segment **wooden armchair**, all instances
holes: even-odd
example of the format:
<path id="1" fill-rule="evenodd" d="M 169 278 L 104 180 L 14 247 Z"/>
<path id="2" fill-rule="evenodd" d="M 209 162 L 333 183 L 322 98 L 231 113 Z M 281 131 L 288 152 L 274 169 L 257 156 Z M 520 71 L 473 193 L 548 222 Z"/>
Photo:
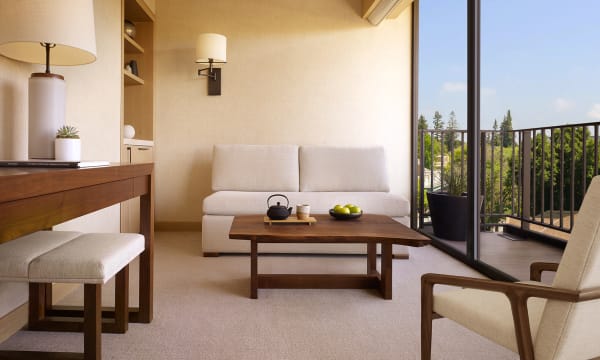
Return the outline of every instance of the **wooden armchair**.
<path id="1" fill-rule="evenodd" d="M 521 359 L 566 359 L 570 360 L 600 357 L 600 343 L 597 332 L 600 322 L 600 176 L 596 176 L 588 189 L 560 264 L 546 263 L 535 263 L 531 265 L 531 281 L 514 283 L 439 274 L 426 274 L 422 276 L 421 343 L 421 360 L 431 360 L 432 322 L 433 318 L 446 317 L 487 338 L 518 353 Z M 539 283 L 542 271 L 557 271 L 552 286 Z M 436 284 L 456 286 L 463 289 L 436 293 L 432 290 Z"/>

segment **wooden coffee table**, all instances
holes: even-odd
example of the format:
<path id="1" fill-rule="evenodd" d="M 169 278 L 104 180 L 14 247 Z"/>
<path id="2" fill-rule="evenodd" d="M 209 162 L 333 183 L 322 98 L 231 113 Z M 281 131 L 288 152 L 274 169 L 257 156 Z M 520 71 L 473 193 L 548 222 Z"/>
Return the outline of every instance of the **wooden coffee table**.
<path id="1" fill-rule="evenodd" d="M 235 216 L 229 235 L 231 239 L 251 240 L 251 298 L 256 299 L 258 288 L 290 288 L 295 289 L 318 288 L 338 289 L 357 288 L 372 288 L 379 289 L 384 299 L 392 299 L 392 245 L 397 244 L 416 247 L 429 245 L 430 239 L 387 216 L 369 214 L 365 214 L 358 219 L 348 220 L 336 220 L 328 215 L 313 215 L 317 220 L 317 224 L 276 224 L 270 225 L 263 222 L 263 215 Z M 367 243 L 367 274 L 257 274 L 258 243 Z M 376 246 L 381 243 L 381 274 L 377 271 L 376 260 Z"/>

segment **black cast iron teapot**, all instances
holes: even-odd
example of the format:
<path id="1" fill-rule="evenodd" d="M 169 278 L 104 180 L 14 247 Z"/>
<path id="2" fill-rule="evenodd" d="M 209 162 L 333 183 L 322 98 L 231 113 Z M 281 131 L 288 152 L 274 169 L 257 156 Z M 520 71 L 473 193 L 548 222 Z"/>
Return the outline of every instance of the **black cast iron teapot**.
<path id="1" fill-rule="evenodd" d="M 274 194 L 269 196 L 267 200 L 267 204 L 268 208 L 267 215 L 271 220 L 285 220 L 291 215 L 292 211 L 292 207 L 288 208 L 289 204 L 289 199 L 285 195 L 281 194 Z M 280 202 L 275 203 L 278 205 L 270 205 L 270 200 L 274 197 L 281 197 L 285 199 L 287 203 L 285 206 L 281 205 Z"/>

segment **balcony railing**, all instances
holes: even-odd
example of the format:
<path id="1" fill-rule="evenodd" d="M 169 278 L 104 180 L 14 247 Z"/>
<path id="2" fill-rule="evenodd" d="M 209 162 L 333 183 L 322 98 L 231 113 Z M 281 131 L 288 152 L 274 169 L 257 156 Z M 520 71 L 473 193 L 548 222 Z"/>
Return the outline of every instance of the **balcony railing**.
<path id="1" fill-rule="evenodd" d="M 593 176 L 600 174 L 599 161 L 599 122 L 504 131 L 498 130 L 481 130 L 480 156 L 481 160 L 480 194 L 482 230 L 496 230 L 500 227 L 509 225 L 523 229 L 549 233 L 553 236 L 565 239 L 571 230 L 586 190 Z M 429 224 L 429 211 L 425 191 L 447 191 L 451 186 L 466 189 L 467 169 L 467 155 L 466 130 L 420 130 L 418 138 L 418 175 L 419 179 L 418 200 L 419 228 Z"/>

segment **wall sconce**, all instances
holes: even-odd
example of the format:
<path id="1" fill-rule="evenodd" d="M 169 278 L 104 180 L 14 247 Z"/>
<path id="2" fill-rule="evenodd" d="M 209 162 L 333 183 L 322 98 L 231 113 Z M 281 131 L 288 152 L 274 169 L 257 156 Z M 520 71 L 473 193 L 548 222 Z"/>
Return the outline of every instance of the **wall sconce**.
<path id="1" fill-rule="evenodd" d="M 226 44 L 227 40 L 225 36 L 223 35 L 212 33 L 204 33 L 198 35 L 196 45 L 196 63 L 209 64 L 209 68 L 198 69 L 198 76 L 206 76 L 208 79 L 208 95 L 221 95 L 221 68 L 213 68 L 213 64 L 219 64 L 226 63 Z M 206 74 L 201 72 L 208 70 Z"/>

